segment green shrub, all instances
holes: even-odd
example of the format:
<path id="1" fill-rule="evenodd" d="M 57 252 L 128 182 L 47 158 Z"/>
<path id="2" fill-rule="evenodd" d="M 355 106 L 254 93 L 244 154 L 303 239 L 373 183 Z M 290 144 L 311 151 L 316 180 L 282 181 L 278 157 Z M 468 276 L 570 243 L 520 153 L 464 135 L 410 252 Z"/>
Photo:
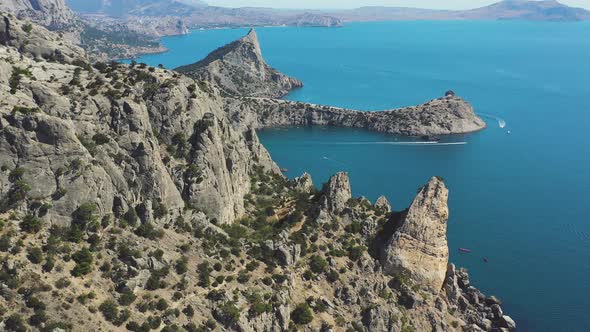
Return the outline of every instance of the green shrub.
<path id="1" fill-rule="evenodd" d="M 86 230 L 88 226 L 92 223 L 97 222 L 97 216 L 95 215 L 97 208 L 95 203 L 91 202 L 87 202 L 80 205 L 72 214 L 73 224 L 77 226 L 82 230 Z"/>
<path id="2" fill-rule="evenodd" d="M 25 173 L 25 169 L 20 167 L 15 167 L 9 174 L 9 179 L 11 182 L 15 182 L 16 180 L 20 180 L 24 174 Z"/>
<path id="3" fill-rule="evenodd" d="M 199 276 L 199 280 L 198 285 L 201 287 L 205 288 L 210 286 L 210 267 L 208 262 L 202 262 L 204 263 L 200 263 L 197 267 L 197 269 Z"/>
<path id="4" fill-rule="evenodd" d="M 184 256 L 177 260 L 175 265 L 175 269 L 178 274 L 183 274 L 187 272 L 188 270 L 188 258 L 187 258 Z"/>
<path id="5" fill-rule="evenodd" d="M 156 309 L 160 311 L 162 311 L 166 310 L 169 306 L 169 305 L 165 299 L 159 299 L 157 303 L 156 304 Z"/>
<path id="6" fill-rule="evenodd" d="M 310 257 L 309 261 L 309 265 L 312 272 L 317 273 L 321 273 L 325 271 L 328 265 L 328 263 L 325 259 L 320 256 L 316 255 L 314 255 Z"/>
<path id="7" fill-rule="evenodd" d="M 23 25 L 22 28 L 23 31 L 28 34 L 31 33 L 31 32 L 33 28 L 32 24 L 28 23 L 27 23 Z"/>
<path id="8" fill-rule="evenodd" d="M 31 214 L 27 214 L 20 223 L 20 228 L 24 231 L 30 233 L 36 233 L 40 231 L 42 227 L 42 224 L 40 219 L 35 216 Z"/>
<path id="9" fill-rule="evenodd" d="M 31 247 L 33 248 L 29 248 L 27 258 L 34 264 L 40 264 L 43 260 L 43 254 L 42 250 L 38 247 Z"/>
<path id="10" fill-rule="evenodd" d="M 119 310 L 117 304 L 111 300 L 106 300 L 106 301 L 102 303 L 99 307 L 99 309 L 107 321 L 111 322 L 115 322 L 118 318 L 119 314 Z"/>
<path id="11" fill-rule="evenodd" d="M 313 312 L 307 303 L 302 303 L 298 305 L 297 305 L 291 314 L 291 318 L 293 322 L 299 325 L 303 325 L 311 323 L 313 320 Z"/>
<path id="12" fill-rule="evenodd" d="M 128 290 L 121 294 L 121 295 L 118 300 L 119 304 L 122 305 L 127 306 L 134 302 L 137 297 L 131 290 Z"/>
<path id="13" fill-rule="evenodd" d="M 58 279 L 55 283 L 56 288 L 61 289 L 63 289 L 67 287 L 71 284 L 71 281 L 68 279 L 64 277 L 63 277 L 59 279 Z"/>
<path id="14" fill-rule="evenodd" d="M 106 144 L 110 142 L 110 139 L 108 135 L 101 133 L 96 133 L 92 138 L 96 145 L 101 145 Z"/>
<path id="15" fill-rule="evenodd" d="M 228 301 L 219 307 L 218 314 L 216 318 L 226 326 L 231 326 L 238 322 L 240 315 L 240 311 L 234 302 Z"/>
<path id="16" fill-rule="evenodd" d="M 189 318 L 192 318 L 194 315 L 194 311 L 193 307 L 189 304 L 190 305 L 186 305 L 188 306 L 184 308 L 182 312 Z"/>
<path id="17" fill-rule="evenodd" d="M 76 264 L 71 273 L 73 276 L 78 277 L 85 275 L 89 273 L 93 270 L 93 256 L 89 249 L 85 248 L 72 255 L 72 259 L 76 262 Z"/>
<path id="18" fill-rule="evenodd" d="M 160 238 L 164 237 L 164 231 L 159 229 L 156 229 L 152 224 L 148 222 L 149 223 L 144 223 L 139 226 L 135 231 L 135 233 L 139 236 L 154 240 Z"/>
<path id="19" fill-rule="evenodd" d="M 27 328 L 26 327 L 23 319 L 20 315 L 15 313 L 9 317 L 4 321 L 6 329 L 10 331 L 17 332 L 27 332 Z"/>
<path id="20" fill-rule="evenodd" d="M 139 217 L 138 216 L 136 210 L 132 207 L 130 207 L 123 217 L 124 221 L 129 225 L 134 226 L 138 224 Z"/>
<path id="21" fill-rule="evenodd" d="M 362 255 L 366 249 L 364 246 L 354 246 L 350 248 L 349 249 L 349 258 L 354 261 L 357 261 Z"/>

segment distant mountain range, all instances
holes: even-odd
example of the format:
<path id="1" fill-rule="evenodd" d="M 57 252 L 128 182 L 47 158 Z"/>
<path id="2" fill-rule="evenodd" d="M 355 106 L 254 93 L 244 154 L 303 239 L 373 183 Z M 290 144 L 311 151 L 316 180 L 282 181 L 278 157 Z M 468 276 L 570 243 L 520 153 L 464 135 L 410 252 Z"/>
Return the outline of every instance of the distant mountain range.
<path id="1" fill-rule="evenodd" d="M 241 8 L 229 8 L 210 6 L 200 0 L 0 0 L 0 12 L 9 12 L 21 19 L 29 19 L 53 30 L 67 32 L 66 37 L 81 42 L 94 59 L 104 59 L 130 58 L 140 54 L 160 52 L 166 50 L 159 42 L 159 38 L 166 35 L 186 34 L 190 28 L 210 28 L 278 26 L 337 27 L 349 22 L 411 20 L 524 20 L 547 21 L 571 21 L 590 20 L 590 11 L 584 9 L 570 7 L 555 1 L 508 0 L 477 9 L 457 11 L 391 7 L 365 7 L 348 10 L 283 10 L 268 8 L 245 7 Z M 75 15 L 71 8 L 80 15 Z"/>
<path id="2" fill-rule="evenodd" d="M 103 14 L 116 17 L 128 15 L 147 16 L 155 16 L 176 15 L 181 16 L 188 15 L 193 12 L 196 8 L 207 6 L 207 4 L 199 0 L 66 0 L 67 4 L 76 12 L 90 14 Z"/>
<path id="3" fill-rule="evenodd" d="M 339 18 L 345 22 L 362 21 L 401 20 L 524 20 L 547 21 L 569 21 L 590 20 L 590 11 L 580 8 L 569 7 L 553 0 L 542 1 L 520 0 L 506 0 L 487 6 L 469 10 L 436 10 L 398 7 L 364 7 L 352 10 L 330 11 L 330 14 Z"/>
<path id="4" fill-rule="evenodd" d="M 468 10 L 440 10 L 394 7 L 365 7 L 348 10 L 281 10 L 266 8 L 245 7 L 241 8 L 229 8 L 209 6 L 204 2 L 199 0 L 67 0 L 68 5 L 76 11 L 85 14 L 101 14 L 118 17 L 125 16 L 185 16 L 188 26 L 201 27 L 248 25 L 296 25 L 303 17 L 319 24 L 330 26 L 339 25 L 338 22 L 393 20 L 506 20 L 504 19 L 566 21 L 590 20 L 590 11 L 580 8 L 569 7 L 553 0 L 538 1 L 524 0 L 506 0 L 484 7 Z"/>

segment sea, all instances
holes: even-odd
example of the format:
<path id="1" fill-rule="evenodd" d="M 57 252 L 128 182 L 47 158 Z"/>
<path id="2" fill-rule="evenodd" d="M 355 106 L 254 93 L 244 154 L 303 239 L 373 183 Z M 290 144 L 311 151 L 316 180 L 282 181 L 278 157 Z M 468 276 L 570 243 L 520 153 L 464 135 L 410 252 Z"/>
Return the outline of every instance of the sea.
<path id="1" fill-rule="evenodd" d="M 274 159 L 292 178 L 308 171 L 318 186 L 336 172 L 346 170 L 350 175 L 354 195 L 366 197 L 373 201 L 384 194 L 397 211 L 410 206 L 417 189 L 433 176 L 443 176 L 450 191 L 450 215 L 448 236 L 452 262 L 469 270 L 473 284 L 487 294 L 502 299 L 504 311 L 516 321 L 518 331 L 590 331 L 590 22 L 462 21 L 403 21 L 392 22 L 351 23 L 341 28 L 264 27 L 257 30 L 265 58 L 275 68 L 304 82 L 304 87 L 289 94 L 285 99 L 367 110 L 382 110 L 422 103 L 441 96 L 449 89 L 466 99 L 487 123 L 487 129 L 476 133 L 446 137 L 438 144 L 421 144 L 413 139 L 355 129 L 323 128 L 286 128 L 262 130 L 258 134 Z M 143 56 L 138 61 L 173 68 L 198 61 L 214 49 L 247 34 L 248 28 L 237 29 L 195 30 L 187 35 L 163 38 L 169 52 Z M 457 248 L 468 248 L 472 253 L 460 253 Z"/>

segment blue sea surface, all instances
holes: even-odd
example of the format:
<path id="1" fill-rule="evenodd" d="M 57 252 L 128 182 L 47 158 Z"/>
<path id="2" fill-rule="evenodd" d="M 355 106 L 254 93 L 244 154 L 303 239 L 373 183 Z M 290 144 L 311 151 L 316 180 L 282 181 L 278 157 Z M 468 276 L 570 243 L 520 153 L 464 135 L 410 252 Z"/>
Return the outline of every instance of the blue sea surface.
<path id="1" fill-rule="evenodd" d="M 418 188 L 434 175 L 443 176 L 450 190 L 449 242 L 452 261 L 470 271 L 473 284 L 489 295 L 493 294 L 502 299 L 505 312 L 516 320 L 519 331 L 590 331 L 590 113 L 590 22 L 568 23 L 526 22 L 424 22 L 386 22 L 349 24 L 342 28 L 260 28 L 258 32 L 264 55 L 269 63 L 283 72 L 301 79 L 306 87 L 289 94 L 288 99 L 368 110 L 377 110 L 416 104 L 441 96 L 448 88 L 467 99 L 489 124 L 487 129 L 477 133 L 444 138 L 444 142 L 466 142 L 454 145 L 400 145 L 406 138 L 352 129 L 320 128 L 269 129 L 260 132 L 261 139 L 279 165 L 289 169 L 288 176 L 295 177 L 307 170 L 318 185 L 332 174 L 342 170 L 350 173 L 354 193 L 374 200 L 384 193 L 396 209 L 403 209 L 410 204 Z M 190 35 L 165 38 L 164 43 L 171 52 L 143 57 L 139 60 L 154 65 L 161 63 L 170 68 L 197 61 L 215 48 L 244 35 L 247 29 L 193 31 Z M 472 254 L 462 254 L 456 250 L 460 247 L 471 248 Z M 507 125 L 500 129 L 501 119 Z"/>

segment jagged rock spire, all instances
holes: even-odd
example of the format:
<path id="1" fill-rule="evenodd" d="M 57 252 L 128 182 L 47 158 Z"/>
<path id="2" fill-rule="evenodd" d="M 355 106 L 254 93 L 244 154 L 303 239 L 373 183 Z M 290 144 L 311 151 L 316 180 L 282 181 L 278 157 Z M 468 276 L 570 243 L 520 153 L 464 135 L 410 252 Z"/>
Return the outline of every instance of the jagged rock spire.
<path id="1" fill-rule="evenodd" d="M 437 293 L 439 292 L 444 282 L 449 256 L 447 240 L 447 223 L 449 215 L 448 202 L 448 190 L 442 180 L 434 176 L 419 192 L 396 230 L 386 244 L 381 257 L 385 272 L 392 275 L 401 274 L 407 274 L 414 280 Z"/>
<path id="2" fill-rule="evenodd" d="M 175 70 L 199 80 L 209 81 L 216 85 L 229 95 L 264 97 L 279 97 L 284 95 L 294 88 L 301 87 L 302 83 L 298 80 L 285 75 L 268 65 L 263 58 L 256 30 L 251 29 L 247 35 L 212 52 L 204 59 L 194 64 L 180 67 Z"/>
<path id="3" fill-rule="evenodd" d="M 324 208 L 331 212 L 338 212 L 342 210 L 346 207 L 347 202 L 352 198 L 352 194 L 351 190 L 350 181 L 348 173 L 343 172 L 339 172 L 331 177 L 325 185 L 323 189 L 324 198 L 323 207 Z"/>

